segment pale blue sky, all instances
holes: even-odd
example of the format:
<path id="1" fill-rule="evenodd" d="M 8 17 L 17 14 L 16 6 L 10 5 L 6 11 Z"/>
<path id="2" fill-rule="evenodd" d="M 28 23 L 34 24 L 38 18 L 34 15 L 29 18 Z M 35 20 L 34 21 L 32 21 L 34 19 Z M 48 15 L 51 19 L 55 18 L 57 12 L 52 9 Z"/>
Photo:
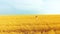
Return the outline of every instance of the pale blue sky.
<path id="1" fill-rule="evenodd" d="M 0 14 L 60 14 L 60 0 L 0 0 Z"/>

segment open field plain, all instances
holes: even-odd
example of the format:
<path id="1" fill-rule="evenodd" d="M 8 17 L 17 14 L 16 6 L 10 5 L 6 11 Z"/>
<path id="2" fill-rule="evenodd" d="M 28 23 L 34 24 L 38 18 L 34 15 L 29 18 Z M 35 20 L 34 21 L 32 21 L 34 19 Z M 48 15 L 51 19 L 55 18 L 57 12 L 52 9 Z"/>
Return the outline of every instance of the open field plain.
<path id="1" fill-rule="evenodd" d="M 19 16 L 21 15 L 17 16 L 0 16 L 0 34 L 60 34 L 60 15 L 27 15 Z"/>

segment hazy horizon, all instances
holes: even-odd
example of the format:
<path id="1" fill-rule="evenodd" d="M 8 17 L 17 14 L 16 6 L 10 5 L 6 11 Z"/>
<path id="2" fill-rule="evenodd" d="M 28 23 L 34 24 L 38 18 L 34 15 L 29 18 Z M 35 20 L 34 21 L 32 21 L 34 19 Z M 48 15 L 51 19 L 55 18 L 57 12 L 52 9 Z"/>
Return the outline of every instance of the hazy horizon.
<path id="1" fill-rule="evenodd" d="M 60 0 L 0 0 L 0 14 L 60 14 L 60 1 L 59 3 Z"/>

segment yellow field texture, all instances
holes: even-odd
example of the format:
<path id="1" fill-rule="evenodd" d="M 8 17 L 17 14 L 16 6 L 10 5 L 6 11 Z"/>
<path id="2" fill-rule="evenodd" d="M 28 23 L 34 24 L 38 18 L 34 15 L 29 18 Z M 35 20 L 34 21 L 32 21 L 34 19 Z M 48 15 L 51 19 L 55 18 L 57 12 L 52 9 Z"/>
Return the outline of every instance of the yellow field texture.
<path id="1" fill-rule="evenodd" d="M 60 34 L 60 15 L 28 15 L 30 16 L 26 15 L 27 16 L 23 15 L 25 16 L 0 16 L 0 34 Z"/>

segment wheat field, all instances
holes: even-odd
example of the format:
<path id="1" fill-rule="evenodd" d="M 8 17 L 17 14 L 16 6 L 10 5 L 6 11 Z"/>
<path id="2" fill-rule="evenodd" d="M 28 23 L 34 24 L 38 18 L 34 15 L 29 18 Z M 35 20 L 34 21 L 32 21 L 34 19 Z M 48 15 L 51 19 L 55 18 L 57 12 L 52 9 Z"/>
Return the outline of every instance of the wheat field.
<path id="1" fill-rule="evenodd" d="M 20 15 L 18 16 L 0 16 L 0 34 L 60 34 L 60 15 Z"/>

